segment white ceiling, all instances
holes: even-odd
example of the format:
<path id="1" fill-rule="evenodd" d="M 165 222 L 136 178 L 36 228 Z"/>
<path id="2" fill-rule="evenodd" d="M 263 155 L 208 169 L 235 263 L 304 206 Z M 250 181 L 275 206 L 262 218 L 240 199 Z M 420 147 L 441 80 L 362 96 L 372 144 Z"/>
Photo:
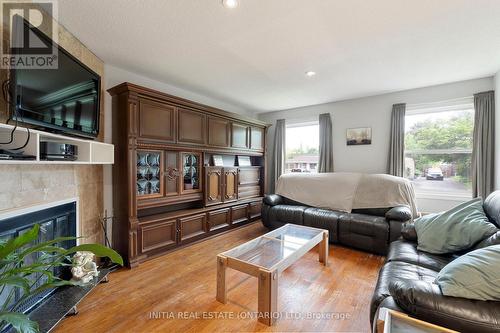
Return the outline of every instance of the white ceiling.
<path id="1" fill-rule="evenodd" d="M 493 75 L 500 67 L 500 0 L 241 0 L 238 9 L 230 10 L 223 7 L 220 0 L 59 0 L 59 21 L 106 63 L 233 104 L 255 112 L 271 111 L 414 88 Z M 303 74 L 310 69 L 318 74 L 310 79 Z"/>

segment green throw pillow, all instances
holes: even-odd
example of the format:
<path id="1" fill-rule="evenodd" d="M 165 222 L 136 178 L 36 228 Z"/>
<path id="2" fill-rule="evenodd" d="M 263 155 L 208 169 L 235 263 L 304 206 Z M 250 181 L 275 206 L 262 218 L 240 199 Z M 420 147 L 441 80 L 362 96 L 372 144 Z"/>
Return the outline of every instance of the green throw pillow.
<path id="1" fill-rule="evenodd" d="M 427 215 L 420 218 L 416 219 L 414 223 L 418 239 L 418 250 L 436 254 L 452 253 L 470 248 L 476 243 L 496 232 L 497 228 L 494 224 L 490 223 L 484 212 L 482 205 L 482 199 L 478 198 L 462 204 L 450 210 L 445 212 Z"/>
<path id="2" fill-rule="evenodd" d="M 444 267 L 437 275 L 436 282 L 440 287 L 443 294 L 447 296 L 461 297 L 470 299 L 488 301 L 500 301 L 500 245 L 494 245 L 488 247 L 476 250 L 468 253 L 456 259 Z"/>

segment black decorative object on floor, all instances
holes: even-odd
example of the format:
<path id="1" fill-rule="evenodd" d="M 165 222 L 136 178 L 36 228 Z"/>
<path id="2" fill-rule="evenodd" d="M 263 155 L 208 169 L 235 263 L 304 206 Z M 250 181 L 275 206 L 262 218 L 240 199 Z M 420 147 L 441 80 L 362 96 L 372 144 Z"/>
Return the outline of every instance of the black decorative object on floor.
<path id="1" fill-rule="evenodd" d="M 40 333 L 49 332 L 63 319 L 68 315 L 77 314 L 76 308 L 80 301 L 92 291 L 99 284 L 108 281 L 109 270 L 105 269 L 100 269 L 99 276 L 94 278 L 91 282 L 84 286 L 67 286 L 56 289 L 54 293 L 29 314 L 29 318 L 39 324 Z"/>

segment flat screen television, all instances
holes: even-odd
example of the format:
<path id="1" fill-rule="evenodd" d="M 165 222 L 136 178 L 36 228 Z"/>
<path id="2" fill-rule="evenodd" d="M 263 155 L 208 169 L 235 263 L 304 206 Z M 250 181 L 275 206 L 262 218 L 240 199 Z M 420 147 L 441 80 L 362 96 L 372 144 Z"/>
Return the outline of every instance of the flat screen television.
<path id="1" fill-rule="evenodd" d="M 18 16 L 20 29 L 13 29 L 13 39 L 17 38 L 15 34 L 24 34 L 27 30 L 38 37 L 41 41 L 56 46 L 58 51 L 57 55 L 58 65 L 57 69 L 31 69 L 15 68 L 10 71 L 10 78 L 11 116 L 13 120 L 38 126 L 49 131 L 91 138 L 97 137 L 99 130 L 100 102 L 100 90 L 101 80 L 100 76 L 82 63 L 63 48 L 58 45 L 42 32 L 28 23 L 24 18 Z M 17 49 L 17 53 L 23 52 Z"/>

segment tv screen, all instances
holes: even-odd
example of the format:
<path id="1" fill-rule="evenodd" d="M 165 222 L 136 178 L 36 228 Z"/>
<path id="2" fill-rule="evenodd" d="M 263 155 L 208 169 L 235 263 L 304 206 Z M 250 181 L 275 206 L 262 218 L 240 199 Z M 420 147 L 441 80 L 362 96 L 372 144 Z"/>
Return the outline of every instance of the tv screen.
<path id="1" fill-rule="evenodd" d="M 58 69 L 12 69 L 10 80 L 11 93 L 15 104 L 11 113 L 11 119 L 39 126 L 54 131 L 92 138 L 97 136 L 99 132 L 100 76 L 79 61 L 61 47 L 55 44 L 58 50 L 57 58 L 58 62 Z M 45 43 L 54 43 L 43 33 L 21 18 L 23 29 L 13 29 L 13 38 L 16 38 L 15 33 L 21 33 L 27 29 Z"/>

